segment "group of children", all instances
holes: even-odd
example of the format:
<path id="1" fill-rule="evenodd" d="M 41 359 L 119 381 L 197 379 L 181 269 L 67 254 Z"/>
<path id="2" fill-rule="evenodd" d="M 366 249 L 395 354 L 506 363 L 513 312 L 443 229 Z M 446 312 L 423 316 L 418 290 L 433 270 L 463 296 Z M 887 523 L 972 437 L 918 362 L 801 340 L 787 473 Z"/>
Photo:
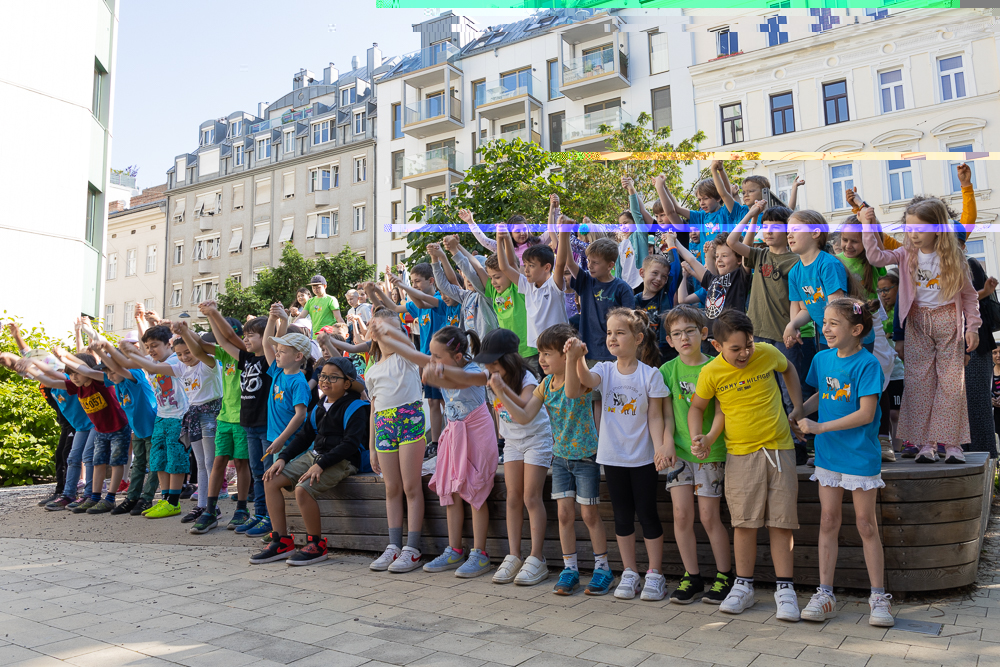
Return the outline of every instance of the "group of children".
<path id="1" fill-rule="evenodd" d="M 178 499 L 191 448 L 199 465 L 199 503 L 187 517 L 197 534 L 218 526 L 218 495 L 230 459 L 240 471 L 237 509 L 228 527 L 266 541 L 250 563 L 312 564 L 327 557 L 317 497 L 357 472 L 374 471 L 384 479 L 389 543 L 370 569 L 402 573 L 420 567 L 424 501 L 421 479 L 426 454 L 437 455 L 430 486 L 447 510 L 448 547 L 422 569 L 469 578 L 494 569 L 486 549 L 490 494 L 503 457 L 508 551 L 492 577 L 496 584 L 536 585 L 550 577 L 543 547 L 547 516 L 542 490 L 550 470 L 564 561 L 554 592 L 571 596 L 581 585 L 575 526 L 578 505 L 592 545 L 594 566 L 584 593 L 659 601 L 668 596 L 662 566 L 664 533 L 655 498 L 664 482 L 673 506 L 673 535 L 686 571 L 669 600 L 678 604 L 701 600 L 736 615 L 753 605 L 758 528 L 767 527 L 777 583 L 777 619 L 822 621 L 835 615 L 834 580 L 842 496 L 850 490 L 871 582 L 870 624 L 892 626 L 891 597 L 883 588 L 883 558 L 874 505 L 883 461 L 893 461 L 892 435 L 914 449 L 917 462 L 934 462 L 941 443 L 946 463 L 962 462 L 970 424 L 962 380 L 964 355 L 978 346 L 979 306 L 961 248 L 966 233 L 937 198 L 925 198 L 906 208 L 903 243 L 879 232 L 873 209 L 850 192 L 857 213 L 841 228 L 839 256 L 828 249 L 829 226 L 820 213 L 775 205 L 767 179 L 753 175 L 742 181 L 742 204 L 717 161 L 696 189 L 700 212 L 680 207 L 659 176 L 650 213 L 625 177 L 631 207 L 618 218 L 618 239 L 589 228 L 575 236 L 554 195 L 550 200 L 549 231 L 539 238 L 527 232 L 519 215 L 498 228 L 495 241 L 482 234 L 469 211 L 459 213 L 492 254 L 483 259 L 450 237 L 426 247 L 430 262 L 358 287 L 370 303 L 362 318 L 358 293 L 350 294 L 353 343 L 324 320 L 343 322 L 319 275 L 311 285 L 321 303 L 298 301 L 314 327 L 314 341 L 279 304 L 241 327 L 209 302 L 200 305 L 213 333 L 200 337 L 183 323 L 147 328 L 138 343 L 111 344 L 97 337 L 74 355 L 55 351 L 66 374 L 33 358 L 9 362 L 55 392 L 63 416 L 75 426 L 64 491 L 46 507 L 164 517 L 179 515 Z M 801 612 L 793 584 L 793 531 L 798 528 L 796 448 L 811 439 L 823 517 L 819 539 L 821 585 Z M 598 510 L 604 473 L 623 573 L 617 578 L 610 569 L 605 526 Z M 120 505 L 99 493 L 108 464 L 114 489 L 128 454 L 129 432 L 134 459 L 129 497 Z M 283 488 L 293 489 L 308 536 L 297 550 L 285 520 Z M 694 528 L 695 505 L 715 559 L 715 577 L 701 575 Z M 886 338 L 894 323 L 907 334 L 906 400 L 896 370 L 901 364 Z M 164 498 L 148 508 L 138 494 L 145 466 L 157 476 Z M 90 498 L 74 501 L 84 449 L 93 446 Z M 885 276 L 895 274 L 898 294 L 891 316 L 878 300 Z M 899 426 L 892 434 L 882 392 L 895 390 Z M 637 563 L 635 521 L 640 524 L 648 562 L 644 577 Z M 466 502 L 472 509 L 472 548 L 462 541 Z M 732 518 L 733 546 L 719 512 L 723 495 Z M 969 169 L 958 168 L 964 195 L 971 194 Z M 966 196 L 962 219 L 975 219 L 974 198 Z M 419 333 L 416 346 L 402 322 L 408 314 Z M 77 402 L 94 427 L 89 430 L 69 404 Z M 521 547 L 525 512 L 529 523 L 530 545 Z M 252 478 L 255 514 L 246 508 Z M 666 228 L 658 242 L 648 232 Z"/>

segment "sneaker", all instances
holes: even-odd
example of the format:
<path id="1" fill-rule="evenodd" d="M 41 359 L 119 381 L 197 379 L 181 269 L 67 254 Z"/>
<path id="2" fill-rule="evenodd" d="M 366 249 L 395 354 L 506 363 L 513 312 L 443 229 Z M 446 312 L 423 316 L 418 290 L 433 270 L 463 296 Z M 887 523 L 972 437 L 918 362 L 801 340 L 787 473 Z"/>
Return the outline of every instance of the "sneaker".
<path id="1" fill-rule="evenodd" d="M 88 498 L 82 502 L 72 509 L 72 513 L 86 513 L 90 509 L 98 504 L 101 501 Z"/>
<path id="2" fill-rule="evenodd" d="M 754 588 L 750 585 L 737 582 L 731 588 L 729 593 L 720 605 L 720 611 L 729 614 L 739 614 L 751 607 L 755 604 Z"/>
<path id="3" fill-rule="evenodd" d="M 126 498 L 113 509 L 110 513 L 113 515 L 119 515 L 129 513 L 135 507 L 139 500 Z"/>
<path id="4" fill-rule="evenodd" d="M 801 619 L 809 621 L 822 622 L 836 615 L 836 599 L 834 595 L 829 594 L 818 588 L 816 593 L 812 595 L 811 599 L 807 605 L 801 612 Z"/>
<path id="5" fill-rule="evenodd" d="M 197 490 L 191 494 L 190 499 L 190 500 L 195 501 L 199 500 L 198 499 L 198 494 Z"/>
<path id="6" fill-rule="evenodd" d="M 287 560 L 290 554 L 295 551 L 293 536 L 281 536 L 275 535 L 266 548 L 250 557 L 249 564 L 261 564 L 273 562 L 280 560 Z"/>
<path id="7" fill-rule="evenodd" d="M 915 457 L 919 451 L 919 448 L 909 442 L 904 442 L 903 448 L 901 454 L 901 458 L 915 458 Z"/>
<path id="8" fill-rule="evenodd" d="M 678 586 L 670 595 L 670 602 L 684 605 L 692 603 L 695 599 L 704 596 L 704 583 L 702 578 L 699 574 L 693 576 L 685 572 L 680 581 Z"/>
<path id="9" fill-rule="evenodd" d="M 776 618 L 783 621 L 796 622 L 800 621 L 800 614 L 797 597 L 794 589 L 790 586 L 784 586 L 777 589 L 774 595 L 777 609 Z"/>
<path id="10" fill-rule="evenodd" d="M 937 452 L 934 445 L 926 445 L 921 447 L 915 458 L 916 463 L 932 463 L 936 462 Z"/>
<path id="11" fill-rule="evenodd" d="M 48 511 L 56 511 L 65 509 L 74 502 L 72 498 L 64 495 L 63 494 L 45 505 L 45 509 Z"/>
<path id="12" fill-rule="evenodd" d="M 493 567 L 486 552 L 476 549 L 472 549 L 466 562 L 459 567 L 454 576 L 461 578 L 474 578 L 486 573 Z"/>
<path id="13" fill-rule="evenodd" d="M 327 543 L 325 537 L 317 540 L 312 536 L 307 536 L 307 543 L 302 549 L 295 551 L 292 555 L 287 558 L 286 563 L 290 566 L 304 566 L 309 565 L 323 561 L 328 558 L 327 547 Z M 272 538 L 269 544 L 274 544 L 276 540 L 272 534 Z"/>
<path id="14" fill-rule="evenodd" d="M 116 492 L 116 494 L 121 494 L 126 493 L 128 489 L 130 484 L 129 480 L 125 479 L 122 479 Z"/>
<path id="15" fill-rule="evenodd" d="M 651 572 L 647 572 L 644 579 L 644 583 L 641 594 L 640 599 L 646 601 L 658 601 L 662 600 L 666 597 L 665 578 L 662 574 Z"/>
<path id="16" fill-rule="evenodd" d="M 528 556 L 514 579 L 515 585 L 528 586 L 532 586 L 540 583 L 548 579 L 550 575 L 545 559 L 541 560 L 533 556 Z"/>
<path id="17" fill-rule="evenodd" d="M 706 594 L 702 598 L 702 602 L 706 604 L 720 605 L 724 599 L 728 596 L 733 584 L 731 577 L 718 572 L 712 586 Z"/>
<path id="18" fill-rule="evenodd" d="M 145 516 L 154 509 L 160 506 L 166 504 L 170 503 L 165 499 L 161 498 L 161 499 L 147 507 L 147 508 L 140 513 Z"/>
<path id="19" fill-rule="evenodd" d="M 369 568 L 374 571 L 386 571 L 389 567 L 399 556 L 401 552 L 400 548 L 398 546 L 390 544 L 386 548 L 382 555 L 370 563 Z"/>
<path id="20" fill-rule="evenodd" d="M 254 526 L 246 530 L 244 534 L 248 537 L 262 537 L 273 531 L 270 520 L 268 516 L 263 516 Z"/>
<path id="21" fill-rule="evenodd" d="M 55 493 L 44 498 L 37 503 L 37 507 L 44 507 L 50 503 L 60 498 L 61 494 Z"/>
<path id="22" fill-rule="evenodd" d="M 154 505 L 151 502 L 146 500 L 141 499 L 136 502 L 135 506 L 128 513 L 132 516 L 137 516 L 142 515 Z"/>
<path id="23" fill-rule="evenodd" d="M 942 443 L 937 443 L 936 448 L 937 453 L 938 455 L 943 457 L 945 455 L 946 451 L 946 446 Z"/>
<path id="24" fill-rule="evenodd" d="M 218 497 L 219 500 L 225 499 L 229 497 L 228 491 L 226 490 L 221 490 Z M 234 501 L 236 499 L 235 495 L 234 497 Z"/>
<path id="25" fill-rule="evenodd" d="M 610 569 L 606 568 L 597 568 L 593 571 L 591 579 L 585 588 L 585 594 L 593 596 L 602 596 L 607 594 L 615 584 L 616 578 Z"/>
<path id="26" fill-rule="evenodd" d="M 235 530 L 246 523 L 251 520 L 250 513 L 246 510 L 237 510 L 226 526 L 227 530 Z"/>
<path id="27" fill-rule="evenodd" d="M 248 518 L 244 523 L 235 526 L 233 529 L 237 534 L 244 534 L 248 530 L 256 525 L 264 517 L 261 515 L 254 515 Z"/>
<path id="28" fill-rule="evenodd" d="M 501 564 L 492 578 L 493 583 L 498 584 L 507 584 L 513 582 L 522 566 L 523 562 L 519 557 L 511 554 L 506 556 Z"/>
<path id="29" fill-rule="evenodd" d="M 580 575 L 578 571 L 571 568 L 564 568 L 561 573 L 557 582 L 553 589 L 553 593 L 564 596 L 574 595 L 573 594 L 579 586 L 580 580 Z"/>
<path id="30" fill-rule="evenodd" d="M 202 514 L 206 508 L 200 507 L 194 507 L 181 519 L 181 523 L 190 523 L 196 521 Z"/>
<path id="31" fill-rule="evenodd" d="M 432 458 L 436 457 L 437 453 L 438 443 L 436 442 L 430 442 L 425 449 L 424 460 L 428 460 Z"/>
<path id="32" fill-rule="evenodd" d="M 179 505 L 173 505 L 168 502 L 164 502 L 154 507 L 145 513 L 146 518 L 151 519 L 166 518 L 179 515 L 181 514 L 181 509 Z"/>
<path id="33" fill-rule="evenodd" d="M 894 624 L 894 618 L 891 612 L 891 594 L 876 594 L 871 595 L 869 599 L 870 610 L 869 625 L 880 627 L 892 627 Z"/>
<path id="34" fill-rule="evenodd" d="M 196 486 L 191 484 L 184 484 L 180 495 L 180 499 L 184 500 L 189 499 L 196 489 Z"/>
<path id="35" fill-rule="evenodd" d="M 204 534 L 218 526 L 218 517 L 220 513 L 217 507 L 216 512 L 203 511 L 189 530 L 190 534 Z"/>
<path id="36" fill-rule="evenodd" d="M 66 504 L 66 509 L 70 511 L 74 510 L 80 505 L 84 502 L 90 498 L 84 498 L 80 497 L 75 500 L 71 501 L 67 506 Z"/>
<path id="37" fill-rule="evenodd" d="M 879 438 L 881 449 L 881 458 L 882 462 L 895 462 L 896 460 L 895 454 L 892 448 L 891 438 L 888 436 L 879 436 Z"/>
<path id="38" fill-rule="evenodd" d="M 435 573 L 459 568 L 462 564 L 463 554 L 456 551 L 450 545 L 444 552 L 430 562 L 423 565 L 424 572 Z"/>
<path id="39" fill-rule="evenodd" d="M 387 568 L 390 573 L 404 573 L 409 572 L 419 567 L 422 556 L 420 551 L 412 547 L 407 546 L 403 548 L 398 558 L 391 563 Z"/>
<path id="40" fill-rule="evenodd" d="M 627 568 L 622 575 L 619 584 L 614 593 L 614 597 L 620 599 L 632 599 L 641 591 L 642 583 L 640 576 L 634 571 Z"/>
<path id="41" fill-rule="evenodd" d="M 107 498 L 102 499 L 87 510 L 86 513 L 91 514 L 101 514 L 110 512 L 116 509 L 114 504 Z"/>
<path id="42" fill-rule="evenodd" d="M 945 463 L 950 464 L 954 464 L 965 463 L 966 461 L 965 455 L 961 447 L 956 445 L 949 445 L 945 447 Z"/>

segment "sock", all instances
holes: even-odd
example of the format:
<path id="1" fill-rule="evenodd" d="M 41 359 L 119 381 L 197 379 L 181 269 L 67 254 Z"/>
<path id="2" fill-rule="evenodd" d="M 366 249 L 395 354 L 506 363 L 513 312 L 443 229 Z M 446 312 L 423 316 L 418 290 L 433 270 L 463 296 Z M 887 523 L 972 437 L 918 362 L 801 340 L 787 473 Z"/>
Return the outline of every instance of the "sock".
<path id="1" fill-rule="evenodd" d="M 462 556 L 464 553 L 464 548 L 457 548 L 459 549 L 452 548 L 452 549 L 457 555 Z"/>
<path id="2" fill-rule="evenodd" d="M 318 545 L 319 545 L 322 538 L 321 535 L 307 535 L 308 538 L 312 538 L 312 542 Z"/>
<path id="3" fill-rule="evenodd" d="M 832 586 L 822 585 L 822 583 L 819 587 L 820 591 L 832 597 L 834 595 Z"/>
<path id="4" fill-rule="evenodd" d="M 732 570 L 732 569 L 728 570 L 730 571 L 724 572 L 719 571 L 717 574 L 717 578 L 722 577 L 724 577 L 728 579 L 731 579 L 733 575 Z"/>
<path id="5" fill-rule="evenodd" d="M 600 554 L 594 554 L 595 560 L 595 569 L 604 569 L 611 570 L 608 562 L 608 556 L 607 552 Z"/>
<path id="6" fill-rule="evenodd" d="M 100 495 L 100 491 L 96 492 L 92 492 L 90 496 L 90 499 L 95 502 L 99 501 L 101 497 Z"/>
<path id="7" fill-rule="evenodd" d="M 648 569 L 646 573 L 647 576 L 653 574 L 651 575 L 656 575 L 660 574 L 658 570 L 652 569 Z"/>
<path id="8" fill-rule="evenodd" d="M 568 569 L 579 572 L 578 563 L 578 558 L 576 553 L 571 554 L 563 554 L 564 568 Z"/>
<path id="9" fill-rule="evenodd" d="M 178 490 L 172 490 L 167 492 L 167 496 L 166 498 L 169 503 L 174 506 L 178 506 L 181 492 Z"/>
<path id="10" fill-rule="evenodd" d="M 747 577 L 736 577 L 736 584 L 741 584 L 752 589 L 753 589 L 754 585 L 754 581 L 753 577 L 745 578 Z"/>
<path id="11" fill-rule="evenodd" d="M 113 504 L 116 502 L 116 493 L 112 493 L 110 492 L 106 494 L 105 499 L 109 502 Z"/>
<path id="12" fill-rule="evenodd" d="M 692 573 L 688 571 L 686 573 L 692 581 L 693 580 L 701 580 L 702 578 L 700 572 L 696 573 Z"/>
<path id="13" fill-rule="evenodd" d="M 164 500 L 168 500 L 168 498 L 169 490 L 165 489 L 163 490 L 162 491 L 162 499 Z"/>
<path id="14" fill-rule="evenodd" d="M 207 502 L 206 511 L 212 511 L 216 510 L 218 501 L 218 496 L 214 497 L 208 497 Z"/>
<path id="15" fill-rule="evenodd" d="M 407 536 L 407 542 L 406 546 L 419 552 L 421 551 L 421 531 L 408 531 Z"/>
<path id="16" fill-rule="evenodd" d="M 389 544 L 398 548 L 402 547 L 402 534 L 403 530 L 401 526 L 396 528 L 390 527 L 389 530 Z"/>
<path id="17" fill-rule="evenodd" d="M 885 591 L 884 587 L 882 588 L 871 587 L 871 594 L 874 595 L 878 594 L 880 595 L 884 595 Z"/>
<path id="18" fill-rule="evenodd" d="M 247 502 L 246 498 L 241 500 L 237 500 L 237 511 L 247 511 Z"/>
<path id="19" fill-rule="evenodd" d="M 777 577 L 776 580 L 777 589 L 779 590 L 787 588 L 790 589 L 794 589 L 793 579 L 787 578 Z M 831 591 L 832 594 L 832 588 Z"/>

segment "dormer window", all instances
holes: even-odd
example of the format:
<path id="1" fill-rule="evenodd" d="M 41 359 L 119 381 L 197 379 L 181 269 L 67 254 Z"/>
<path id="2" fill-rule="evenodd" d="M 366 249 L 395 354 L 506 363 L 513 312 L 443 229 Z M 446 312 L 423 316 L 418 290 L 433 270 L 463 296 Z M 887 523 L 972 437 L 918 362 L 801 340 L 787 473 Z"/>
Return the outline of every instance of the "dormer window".
<path id="1" fill-rule="evenodd" d="M 232 122 L 229 127 L 229 131 L 228 138 L 235 138 L 240 136 L 242 129 L 243 120 L 238 120 Z"/>
<path id="2" fill-rule="evenodd" d="M 352 87 L 341 89 L 340 106 L 348 106 L 357 102 L 357 90 L 355 86 L 350 86 Z"/>
<path id="3" fill-rule="evenodd" d="M 209 129 L 202 130 L 201 145 L 209 145 L 214 144 L 215 136 L 215 132 L 214 127 Z"/>

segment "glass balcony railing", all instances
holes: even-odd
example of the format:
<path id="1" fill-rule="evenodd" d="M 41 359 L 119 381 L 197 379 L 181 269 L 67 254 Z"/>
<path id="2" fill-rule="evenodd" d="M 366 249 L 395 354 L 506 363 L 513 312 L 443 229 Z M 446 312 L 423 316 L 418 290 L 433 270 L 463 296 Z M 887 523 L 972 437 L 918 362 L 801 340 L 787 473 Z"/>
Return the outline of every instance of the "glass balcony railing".
<path id="1" fill-rule="evenodd" d="M 269 129 L 278 128 L 285 124 L 298 120 L 302 120 L 313 116 L 314 112 L 314 108 L 310 107 L 309 108 L 301 109 L 297 111 L 288 111 L 278 117 L 252 124 L 250 126 L 249 134 L 252 134 Z"/>
<path id="2" fill-rule="evenodd" d="M 562 85 L 567 86 L 615 71 L 616 66 L 614 53 L 614 49 L 604 49 L 598 52 L 592 53 L 582 57 L 564 61 Z M 628 56 L 620 51 L 618 55 L 618 71 L 628 79 Z"/>
<path id="3" fill-rule="evenodd" d="M 117 173 L 110 173 L 110 184 L 117 185 L 133 189 L 135 188 L 136 179 L 135 177 Z"/>
<path id="4" fill-rule="evenodd" d="M 415 177 L 446 170 L 464 172 L 464 156 L 451 147 L 444 147 L 413 155 L 404 156 L 403 173 L 403 178 Z"/>
<path id="5" fill-rule="evenodd" d="M 407 125 L 444 117 L 446 113 L 446 103 L 444 95 L 438 95 L 426 99 L 414 105 L 406 105 L 403 125 Z M 461 120 L 461 100 L 450 96 L 447 103 L 449 116 L 455 120 Z"/>
<path id="6" fill-rule="evenodd" d="M 603 134 L 600 129 L 602 125 L 608 125 L 612 131 L 620 130 L 623 124 L 631 121 L 630 117 L 621 107 L 615 107 L 594 112 L 571 118 L 566 119 L 563 126 L 563 144 L 575 141 L 584 140 L 590 137 L 595 137 Z"/>
<path id="7" fill-rule="evenodd" d="M 418 71 L 423 69 L 456 61 L 460 50 L 449 42 L 437 44 L 403 55 L 400 61 L 386 76 L 394 77 Z"/>
<path id="8" fill-rule="evenodd" d="M 544 93 L 545 89 L 537 78 L 525 72 L 518 72 L 487 83 L 479 100 L 477 98 L 477 106 L 486 105 L 525 95 L 532 95 L 541 99 Z"/>
<path id="9" fill-rule="evenodd" d="M 520 128 L 522 129 L 512 130 L 487 137 L 486 142 L 497 140 L 504 140 L 508 142 L 512 142 L 516 139 L 520 139 L 526 142 L 533 142 L 540 145 L 540 136 L 538 132 L 530 131 L 526 128 Z"/>

